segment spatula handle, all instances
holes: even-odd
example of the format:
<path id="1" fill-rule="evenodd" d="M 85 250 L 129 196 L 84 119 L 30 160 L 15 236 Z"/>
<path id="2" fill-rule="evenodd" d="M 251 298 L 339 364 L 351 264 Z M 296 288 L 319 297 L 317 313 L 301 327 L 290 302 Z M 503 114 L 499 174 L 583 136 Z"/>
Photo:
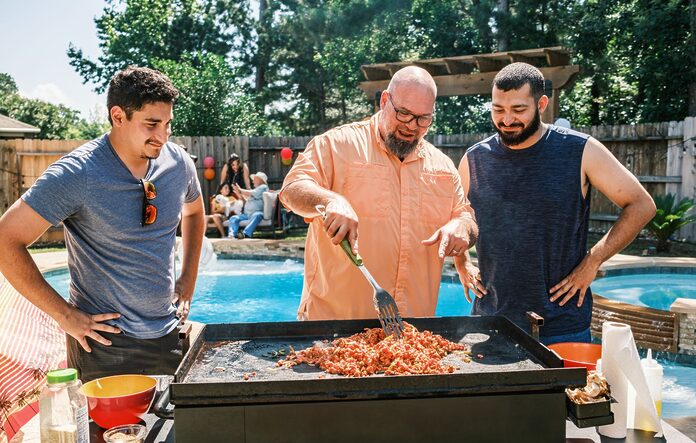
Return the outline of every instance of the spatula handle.
<path id="1" fill-rule="evenodd" d="M 357 254 L 353 254 L 352 249 L 349 242 L 347 238 L 343 237 L 345 238 L 340 243 L 341 247 L 351 260 L 356 266 L 362 266 L 363 264 L 362 258 Z M 324 205 L 316 205 L 315 208 L 320 215 L 324 218 L 326 217 L 325 209 L 326 209 Z"/>
<path id="2" fill-rule="evenodd" d="M 341 247 L 351 260 L 356 266 L 363 266 L 363 261 L 359 254 L 354 254 L 347 238 L 344 238 L 340 244 Z"/>

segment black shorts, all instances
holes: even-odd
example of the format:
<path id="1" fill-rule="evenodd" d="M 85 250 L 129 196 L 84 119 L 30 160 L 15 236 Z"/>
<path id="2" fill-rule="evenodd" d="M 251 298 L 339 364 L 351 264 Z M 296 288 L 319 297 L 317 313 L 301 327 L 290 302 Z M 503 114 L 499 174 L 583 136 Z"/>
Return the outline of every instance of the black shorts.
<path id="1" fill-rule="evenodd" d="M 80 379 L 84 383 L 97 378 L 113 375 L 128 374 L 163 375 L 173 375 L 182 358 L 182 344 L 178 335 L 180 327 L 176 327 L 173 331 L 162 337 L 154 339 L 141 339 L 100 331 L 98 333 L 113 343 L 109 346 L 105 346 L 90 338 L 86 338 L 93 352 L 87 353 L 74 338 L 66 334 L 67 352 L 67 361 L 68 367 L 77 369 Z"/>

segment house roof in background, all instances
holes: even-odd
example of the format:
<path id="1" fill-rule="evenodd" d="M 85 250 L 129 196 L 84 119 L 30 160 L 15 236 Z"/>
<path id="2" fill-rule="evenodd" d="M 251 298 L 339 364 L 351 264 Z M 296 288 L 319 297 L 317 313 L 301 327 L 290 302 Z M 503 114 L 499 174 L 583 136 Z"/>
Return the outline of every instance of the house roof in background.
<path id="1" fill-rule="evenodd" d="M 36 127 L 4 115 L 0 113 L 0 132 L 7 133 L 39 133 L 40 129 Z"/>

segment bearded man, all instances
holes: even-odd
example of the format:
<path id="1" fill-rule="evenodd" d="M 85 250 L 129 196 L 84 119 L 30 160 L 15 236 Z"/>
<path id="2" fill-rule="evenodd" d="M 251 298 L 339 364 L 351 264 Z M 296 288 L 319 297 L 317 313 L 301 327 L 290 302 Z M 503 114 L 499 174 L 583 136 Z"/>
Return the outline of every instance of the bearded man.
<path id="1" fill-rule="evenodd" d="M 540 117 L 549 102 L 544 92 L 544 77 L 538 69 L 526 63 L 513 63 L 502 69 L 494 78 L 492 92 L 492 121 L 497 133 L 468 149 L 459 166 L 463 189 L 476 213 L 480 232 L 477 248 L 478 268 L 467 262 L 460 272 L 468 300 L 470 289 L 476 296 L 471 314 L 484 315 L 504 315 L 524 329 L 528 329 L 525 312 L 534 311 L 546 319 L 540 334 L 541 343 L 572 342 L 589 342 L 592 307 L 592 294 L 589 287 L 601 264 L 629 244 L 655 213 L 655 206 L 650 196 L 631 173 L 598 141 L 582 133 L 542 123 Z M 591 185 L 623 210 L 611 230 L 591 249 L 587 250 Z"/>
<path id="2" fill-rule="evenodd" d="M 346 237 L 354 253 L 359 252 L 378 284 L 393 296 L 403 316 L 431 316 L 435 314 L 444 256 L 453 256 L 463 267 L 465 251 L 476 241 L 477 231 L 470 206 L 465 198 L 456 168 L 451 160 L 423 138 L 433 120 L 436 86 L 431 76 L 420 67 L 406 67 L 396 73 L 380 99 L 381 110 L 368 120 L 340 126 L 314 138 L 299 157 L 284 182 L 279 199 L 292 211 L 311 220 L 306 243 L 304 286 L 297 319 L 307 320 L 377 318 L 372 299 L 373 289 L 338 244 Z M 326 218 L 319 217 L 316 205 L 326 206 Z"/>

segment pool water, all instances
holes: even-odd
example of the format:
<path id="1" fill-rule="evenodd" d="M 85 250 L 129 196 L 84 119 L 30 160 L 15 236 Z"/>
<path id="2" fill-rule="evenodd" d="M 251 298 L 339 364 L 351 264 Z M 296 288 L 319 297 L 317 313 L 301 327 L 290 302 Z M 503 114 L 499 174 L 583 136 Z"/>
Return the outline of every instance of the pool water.
<path id="1" fill-rule="evenodd" d="M 214 260 L 201 270 L 198 278 L 190 315 L 191 320 L 206 323 L 224 323 L 278 321 L 294 321 L 300 300 L 303 280 L 303 265 L 293 260 L 283 262 L 252 260 Z M 661 359 L 665 372 L 663 387 L 663 416 L 667 418 L 696 415 L 696 368 L 674 364 Z M 471 305 L 465 300 L 461 284 L 442 283 L 436 312 L 436 316 L 464 316 L 470 313 Z M 69 274 L 65 270 L 46 273 L 47 282 L 67 299 L 69 288 Z"/>
<path id="2" fill-rule="evenodd" d="M 601 278 L 594 281 L 591 286 L 593 293 L 615 300 L 639 306 L 643 306 L 668 311 L 671 304 L 678 298 L 685 298 L 696 299 L 696 274 L 636 274 L 634 275 L 623 275 Z"/>
<path id="3" fill-rule="evenodd" d="M 191 320 L 206 323 L 268 322 L 279 321 L 295 321 L 301 297 L 303 281 L 303 264 L 293 260 L 279 261 L 245 260 L 215 260 L 199 272 L 190 315 Z M 466 301 L 461 284 L 442 283 L 436 316 L 461 316 L 470 314 L 471 305 Z M 60 294 L 67 298 L 70 280 L 67 271 L 46 273 L 47 280 Z"/>

